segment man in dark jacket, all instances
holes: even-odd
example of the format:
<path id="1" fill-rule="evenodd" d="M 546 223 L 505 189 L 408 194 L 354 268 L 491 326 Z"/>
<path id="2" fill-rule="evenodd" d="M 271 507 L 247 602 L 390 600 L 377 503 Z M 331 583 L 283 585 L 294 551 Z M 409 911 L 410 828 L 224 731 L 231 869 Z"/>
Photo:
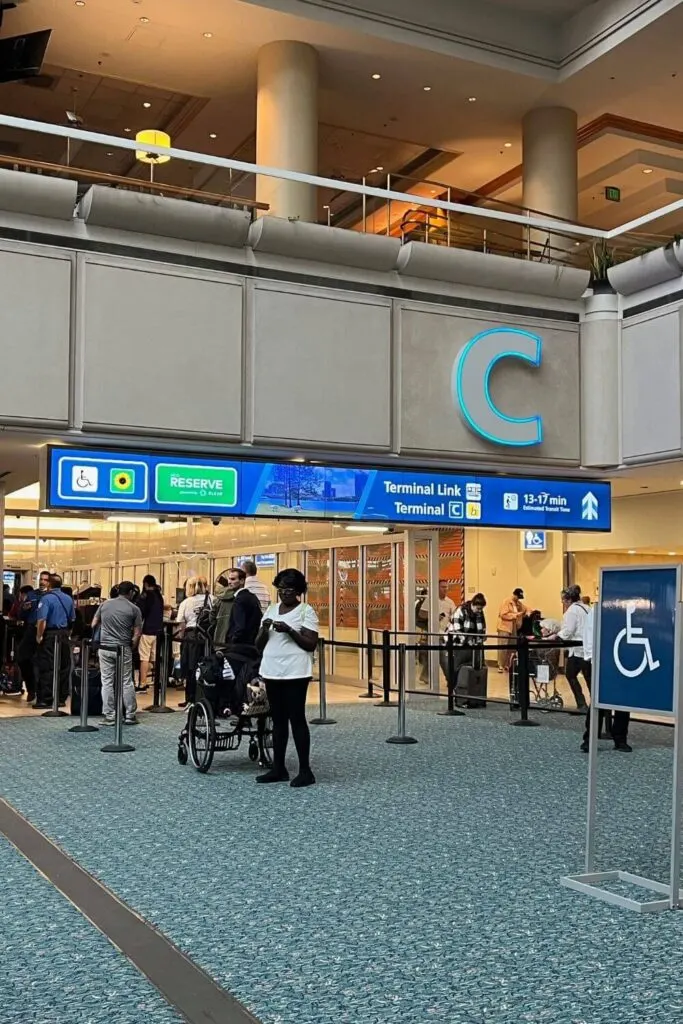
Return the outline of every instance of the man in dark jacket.
<path id="1" fill-rule="evenodd" d="M 221 575 L 216 582 L 214 599 L 210 612 L 210 631 L 215 648 L 220 648 L 225 646 L 227 639 L 235 596 L 225 575 Z"/>
<path id="2" fill-rule="evenodd" d="M 233 591 L 235 595 L 225 642 L 229 645 L 254 645 L 260 627 L 262 616 L 261 605 L 255 595 L 245 588 L 246 574 L 242 568 L 233 568 L 228 573 L 228 588 Z"/>

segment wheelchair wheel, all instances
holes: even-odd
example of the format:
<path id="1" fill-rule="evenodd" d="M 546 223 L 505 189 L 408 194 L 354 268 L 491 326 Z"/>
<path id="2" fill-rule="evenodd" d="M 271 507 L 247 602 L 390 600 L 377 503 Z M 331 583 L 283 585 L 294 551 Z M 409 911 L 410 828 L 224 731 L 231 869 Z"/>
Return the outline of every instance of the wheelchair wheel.
<path id="1" fill-rule="evenodd" d="M 193 704 L 188 717 L 189 751 L 191 760 L 196 769 L 202 773 L 208 772 L 213 760 L 216 744 L 215 720 L 213 710 L 210 704 L 203 699 Z"/>
<path id="2" fill-rule="evenodd" d="M 186 765 L 188 760 L 188 751 L 187 747 L 184 743 L 180 743 L 178 747 L 177 754 L 177 758 L 180 765 Z"/>
<path id="3" fill-rule="evenodd" d="M 255 762 L 259 759 L 259 749 L 258 742 L 255 738 L 251 738 L 249 743 L 248 754 L 250 761 Z"/>

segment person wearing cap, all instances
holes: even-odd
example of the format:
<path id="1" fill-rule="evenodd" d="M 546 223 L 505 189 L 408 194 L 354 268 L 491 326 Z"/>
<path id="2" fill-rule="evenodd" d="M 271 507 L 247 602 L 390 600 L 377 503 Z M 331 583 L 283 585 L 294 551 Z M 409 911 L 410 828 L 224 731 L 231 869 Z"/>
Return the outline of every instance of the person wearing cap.
<path id="1" fill-rule="evenodd" d="M 523 619 L 528 610 L 524 603 L 524 591 L 520 588 L 516 588 L 511 597 L 505 599 L 500 607 L 498 616 L 497 631 L 501 644 L 509 643 L 509 649 L 498 649 L 498 670 L 502 673 L 508 671 L 511 657 L 513 652 L 512 641 L 517 634 L 522 624 Z"/>

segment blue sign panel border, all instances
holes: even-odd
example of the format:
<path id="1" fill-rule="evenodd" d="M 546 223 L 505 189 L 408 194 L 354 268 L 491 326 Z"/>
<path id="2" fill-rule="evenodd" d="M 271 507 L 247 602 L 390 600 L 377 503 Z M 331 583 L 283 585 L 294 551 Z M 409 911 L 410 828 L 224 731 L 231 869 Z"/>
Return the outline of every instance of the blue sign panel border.
<path id="1" fill-rule="evenodd" d="M 611 486 L 608 482 L 580 479 L 539 478 L 481 474 L 475 470 L 458 472 L 361 465 L 333 465 L 290 460 L 281 462 L 233 457 L 217 458 L 165 452 L 48 446 L 46 488 L 42 507 L 55 510 L 147 513 L 151 515 L 190 515 L 317 519 L 423 526 L 472 526 L 525 530 L 590 531 L 608 532 L 611 528 Z M 162 464 L 197 470 L 237 470 L 237 502 L 213 503 L 204 498 L 173 506 L 156 495 L 156 468 Z M 74 481 L 73 472 L 81 467 L 98 471 L 81 473 L 82 480 Z M 115 470 L 122 470 L 115 481 Z"/>
<path id="2" fill-rule="evenodd" d="M 680 697 L 679 688 L 681 633 L 681 589 L 683 585 L 683 568 L 680 564 L 606 567 L 600 570 L 599 591 L 594 641 L 594 703 L 597 708 L 666 717 L 677 720 Z M 656 671 L 659 677 L 652 681 L 653 670 L 645 674 L 642 683 L 634 681 L 640 677 L 623 676 L 617 680 L 613 669 L 608 676 L 605 669 L 613 664 L 615 645 L 622 633 L 626 639 L 628 625 L 638 611 L 642 612 L 634 629 L 637 635 L 634 645 L 643 646 L 642 658 L 649 658 L 658 663 Z M 635 608 L 629 616 L 629 604 L 652 604 L 652 580 L 648 581 L 650 595 L 645 597 L 636 582 L 647 574 L 655 574 L 661 577 L 660 589 L 666 587 L 673 592 L 669 607 L 664 607 L 656 620 L 646 617 L 651 608 Z M 616 607 L 624 613 L 622 627 L 615 635 L 613 626 L 607 633 L 608 621 Z M 621 577 L 630 577 L 636 586 L 629 591 L 615 592 L 614 586 L 619 587 Z M 621 616 L 617 624 L 621 626 Z"/>

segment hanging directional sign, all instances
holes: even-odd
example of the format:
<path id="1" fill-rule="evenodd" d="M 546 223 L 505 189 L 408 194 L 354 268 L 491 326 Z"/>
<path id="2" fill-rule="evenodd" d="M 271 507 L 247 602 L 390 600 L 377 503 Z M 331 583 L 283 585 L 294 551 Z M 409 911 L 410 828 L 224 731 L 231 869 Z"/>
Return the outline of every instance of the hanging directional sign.
<path id="1" fill-rule="evenodd" d="M 611 492 L 609 483 L 441 472 L 366 466 L 326 466 L 292 462 L 261 462 L 237 458 L 230 460 L 160 454 L 79 450 L 55 446 L 48 451 L 48 484 L 43 507 L 74 510 L 82 509 L 160 513 L 341 519 L 428 525 L 467 525 L 517 528 L 534 533 L 529 550 L 539 550 L 544 530 L 609 530 L 611 526 Z"/>

